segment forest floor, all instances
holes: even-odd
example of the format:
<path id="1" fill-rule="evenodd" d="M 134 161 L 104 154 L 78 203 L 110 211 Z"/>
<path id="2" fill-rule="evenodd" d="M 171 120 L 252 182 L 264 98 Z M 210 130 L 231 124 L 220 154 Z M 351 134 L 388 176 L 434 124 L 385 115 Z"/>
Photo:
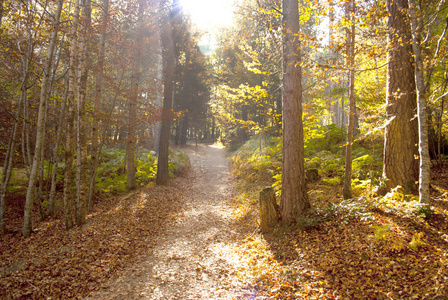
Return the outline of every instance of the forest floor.
<path id="1" fill-rule="evenodd" d="M 15 211 L 8 212 L 8 234 L 0 237 L 0 299 L 61 299 L 65 298 L 96 299 L 232 299 L 247 293 L 244 283 L 237 275 L 239 258 L 231 250 L 246 232 L 234 222 L 240 222 L 233 217 L 235 206 L 233 202 L 235 193 L 229 171 L 229 164 L 224 149 L 210 145 L 199 145 L 186 148 L 191 162 L 191 172 L 183 177 L 172 179 L 167 187 L 150 186 L 120 197 L 113 197 L 99 202 L 88 216 L 87 225 L 66 232 L 60 220 L 51 219 L 40 223 L 35 215 L 34 232 L 30 238 L 24 239 L 20 236 L 21 205 L 12 205 L 14 201 L 24 201 L 10 196 L 8 206 Z"/>
<path id="2" fill-rule="evenodd" d="M 181 208 L 164 231 L 157 239 L 157 243 L 151 251 L 145 256 L 141 257 L 139 262 L 128 267 L 115 278 L 106 283 L 100 290 L 89 295 L 88 299 L 134 299 L 138 298 L 157 299 L 229 299 L 236 298 L 245 292 L 244 284 L 237 276 L 239 258 L 232 255 L 232 251 L 228 251 L 241 237 L 242 233 L 232 217 L 233 210 L 231 201 L 234 195 L 233 184 L 229 175 L 229 164 L 225 154 L 225 150 L 216 146 L 199 144 L 197 148 L 193 146 L 187 149 L 192 168 L 192 175 L 184 186 L 182 191 Z"/>
<path id="3" fill-rule="evenodd" d="M 66 231 L 61 221 L 52 218 L 39 223 L 36 216 L 34 233 L 27 240 L 20 237 L 21 206 L 8 213 L 8 234 L 0 237 L 0 299 L 289 299 L 448 299 L 448 184 L 446 180 L 446 167 L 433 171 L 433 206 L 435 210 L 432 218 L 412 217 L 405 211 L 389 207 L 387 203 L 357 199 L 353 201 L 340 201 L 340 188 L 318 182 L 309 186 L 309 195 L 315 211 L 293 228 L 279 227 L 270 234 L 263 235 L 258 231 L 256 199 L 237 192 L 230 172 L 225 150 L 212 145 L 189 146 L 186 150 L 191 160 L 191 171 L 183 177 L 172 179 L 167 187 L 148 186 L 121 197 L 113 197 L 100 201 L 89 215 L 86 225 Z"/>

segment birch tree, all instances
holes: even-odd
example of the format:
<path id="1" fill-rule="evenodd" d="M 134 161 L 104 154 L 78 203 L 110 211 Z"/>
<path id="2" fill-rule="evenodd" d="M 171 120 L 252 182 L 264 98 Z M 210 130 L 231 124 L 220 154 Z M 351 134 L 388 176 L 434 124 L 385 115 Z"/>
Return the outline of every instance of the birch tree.
<path id="1" fill-rule="evenodd" d="M 347 59 L 347 65 L 349 69 L 349 103 L 348 122 L 346 146 L 345 174 L 344 181 L 343 195 L 344 199 L 350 199 L 352 196 L 351 180 L 352 174 L 352 148 L 356 105 L 355 104 L 355 65 L 355 54 L 354 50 L 355 40 L 355 26 L 354 21 L 355 3 L 353 0 L 349 2 L 346 2 L 346 21 L 349 25 L 346 26 Z"/>
<path id="2" fill-rule="evenodd" d="M 75 111 L 75 99 L 76 77 L 76 72 L 78 40 L 78 31 L 80 7 L 79 0 L 75 0 L 72 20 L 70 48 L 69 67 L 68 100 L 67 98 L 68 112 L 66 132 L 65 155 L 64 193 L 63 198 L 64 220 L 65 226 L 67 230 L 73 227 L 73 199 L 72 186 L 73 176 L 72 172 L 73 164 L 74 127 Z"/>
<path id="3" fill-rule="evenodd" d="M 417 91 L 418 130 L 419 144 L 419 157 L 420 161 L 419 168 L 419 199 L 421 203 L 429 208 L 430 204 L 429 184 L 430 180 L 430 167 L 431 163 L 429 154 L 428 131 L 427 105 L 426 90 L 424 79 L 424 70 L 422 50 L 420 45 L 421 27 L 418 26 L 416 14 L 416 4 L 415 0 L 409 0 L 409 16 L 412 33 L 412 46 L 415 59 L 415 80 Z"/>
<path id="4" fill-rule="evenodd" d="M 58 5 L 54 19 L 53 28 L 47 55 L 47 59 L 42 80 L 37 126 L 36 141 L 33 160 L 30 173 L 28 184 L 24 214 L 24 220 L 22 232 L 23 236 L 27 237 L 31 234 L 32 228 L 32 216 L 35 193 L 35 185 L 42 158 L 42 152 L 45 121 L 46 108 L 48 99 L 47 86 L 49 82 L 50 75 L 52 68 L 54 52 L 57 42 L 57 35 L 59 28 L 60 18 L 62 10 L 63 0 L 59 0 Z"/>

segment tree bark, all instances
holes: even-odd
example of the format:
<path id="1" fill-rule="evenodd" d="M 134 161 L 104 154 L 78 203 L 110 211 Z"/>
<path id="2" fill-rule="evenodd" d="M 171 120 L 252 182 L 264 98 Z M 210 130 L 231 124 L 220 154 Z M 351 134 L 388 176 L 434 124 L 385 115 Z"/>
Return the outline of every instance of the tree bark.
<path id="1" fill-rule="evenodd" d="M 44 75 L 42 80 L 39 109 L 38 114 L 37 128 L 35 150 L 28 184 L 24 214 L 24 220 L 22 233 L 25 238 L 30 236 L 32 229 L 32 214 L 34 201 L 35 185 L 41 163 L 45 121 L 46 115 L 46 109 L 48 97 L 47 88 L 49 81 L 55 48 L 57 41 L 57 35 L 59 28 L 60 17 L 62 9 L 63 0 L 60 0 L 54 22 L 53 29 L 47 55 L 47 61 L 45 66 Z"/>
<path id="2" fill-rule="evenodd" d="M 72 24 L 70 47 L 69 68 L 68 100 L 67 102 L 68 108 L 68 114 L 66 135 L 65 154 L 64 194 L 63 202 L 64 212 L 64 220 L 67 231 L 73 227 L 73 201 L 72 184 L 73 176 L 72 172 L 73 164 L 74 127 L 75 111 L 75 104 L 76 74 L 77 55 L 78 49 L 78 35 L 79 17 L 80 9 L 79 0 L 75 0 Z"/>
<path id="3" fill-rule="evenodd" d="M 164 16 L 162 22 L 162 32 L 161 36 L 162 44 L 162 50 L 164 61 L 164 97 L 162 115 L 162 122 L 160 140 L 157 175 L 156 182 L 157 185 L 165 185 L 168 183 L 169 175 L 168 152 L 169 147 L 170 127 L 171 120 L 174 85 L 175 67 L 176 61 L 173 37 L 174 17 L 178 8 L 175 6 L 174 11 L 167 16 Z"/>
<path id="4" fill-rule="evenodd" d="M 95 179 L 97 171 L 99 153 L 98 149 L 99 139 L 99 125 L 101 105 L 103 78 L 105 54 L 105 44 L 107 28 L 109 16 L 109 0 L 103 0 L 103 17 L 99 44 L 98 57 L 98 63 L 96 73 L 95 98 L 94 103 L 94 112 L 92 124 L 92 136 L 91 163 L 89 186 L 89 190 L 87 208 L 90 213 L 95 198 Z"/>
<path id="5" fill-rule="evenodd" d="M 131 87 L 129 100 L 128 123 L 128 131 L 126 155 L 127 161 L 127 173 L 128 187 L 131 191 L 136 188 L 136 181 L 135 174 L 136 172 L 135 159 L 136 129 L 137 119 L 138 89 L 140 77 L 140 72 L 142 52 L 142 46 L 143 20 L 143 16 L 145 1 L 139 0 L 137 33 L 135 38 L 134 58 L 131 79 Z"/>
<path id="6" fill-rule="evenodd" d="M 158 117 L 161 118 L 161 114 L 160 111 L 162 110 L 163 102 L 163 74 L 164 68 L 162 51 L 160 27 L 156 34 L 159 47 L 157 55 L 157 63 L 156 86 L 156 97 L 155 106 L 157 111 Z M 159 150 L 160 139 L 161 123 L 160 118 L 154 126 L 154 150 L 157 154 Z"/>
<path id="7" fill-rule="evenodd" d="M 91 0 L 82 0 L 82 22 L 80 22 L 79 49 L 78 79 L 77 90 L 77 108 L 76 113 L 77 135 L 76 173 L 76 222 L 77 226 L 81 226 L 85 223 L 86 219 L 87 191 L 87 149 L 86 126 L 86 111 L 87 91 L 88 67 L 89 51 L 88 47 L 89 41 L 89 35 L 91 20 Z"/>
<path id="8" fill-rule="evenodd" d="M 283 98 L 282 102 L 283 130 L 283 161 L 282 184 L 281 209 L 283 221 L 287 224 L 296 223 L 297 219 L 306 209 L 310 208 L 305 182 L 304 165 L 304 146 L 302 116 L 302 96 L 301 73 L 301 54 L 298 37 L 299 29 L 299 22 L 298 1 L 294 0 L 283 0 L 283 29 L 284 33 L 283 50 Z"/>
<path id="9" fill-rule="evenodd" d="M 15 142 L 18 130 L 18 124 L 21 113 L 22 113 L 23 99 L 24 98 L 20 97 L 19 106 L 18 106 L 15 118 L 15 122 L 13 126 L 12 133 L 8 144 L 8 148 L 5 157 L 2 173 L 1 183 L 0 198 L 0 233 L 5 234 L 5 219 L 4 219 L 6 207 L 5 199 L 6 195 L 6 191 L 10 180 L 13 160 L 12 162 L 14 152 Z"/>
<path id="10" fill-rule="evenodd" d="M 348 94 L 349 102 L 348 123 L 346 147 L 345 172 L 343 194 L 344 199 L 348 199 L 352 198 L 351 178 L 352 176 L 352 150 L 354 126 L 356 109 L 355 100 L 355 70 L 354 72 L 355 62 L 354 44 L 355 42 L 355 28 L 353 15 L 355 10 L 355 4 L 353 0 L 346 3 L 346 19 L 352 24 L 346 28 L 347 48 L 347 64 L 349 68 L 349 96 Z"/>
<path id="11" fill-rule="evenodd" d="M 429 208 L 430 204 L 429 183 L 430 179 L 430 166 L 431 162 L 429 154 L 428 129 L 427 104 L 424 77 L 424 69 L 422 51 L 420 44 L 421 28 L 417 25 L 416 8 L 415 0 L 409 0 L 409 15 L 412 33 L 412 44 L 415 61 L 415 79 L 417 90 L 417 106 L 418 116 L 419 138 L 419 157 L 420 161 L 419 170 L 419 201 L 421 203 Z"/>
<path id="12" fill-rule="evenodd" d="M 387 22 L 388 32 L 388 56 L 386 110 L 387 124 L 385 130 L 383 177 L 386 182 L 386 190 L 401 186 L 408 192 L 415 191 L 418 178 L 418 162 L 416 158 L 418 154 L 418 123 L 415 117 L 417 102 L 416 103 L 414 60 L 412 55 L 411 36 L 411 31 L 406 14 L 409 5 L 407 0 L 387 0 L 387 9 L 389 13 Z"/>
<path id="13" fill-rule="evenodd" d="M 260 193 L 259 199 L 260 211 L 260 227 L 262 232 L 265 233 L 269 232 L 278 222 L 278 211 L 279 209 L 276 201 L 274 188 L 269 187 L 263 189 Z"/>
<path id="14" fill-rule="evenodd" d="M 62 129 L 63 129 L 65 125 L 65 121 L 66 113 L 68 93 L 68 80 L 65 81 L 66 90 L 64 94 L 64 97 L 62 101 L 61 108 L 61 114 L 59 117 L 55 143 L 53 153 L 54 160 L 53 161 L 53 165 L 51 185 L 49 199 L 48 215 L 53 217 L 54 213 L 54 205 L 56 192 L 57 178 L 58 167 L 59 159 L 59 148 L 61 140 Z"/>

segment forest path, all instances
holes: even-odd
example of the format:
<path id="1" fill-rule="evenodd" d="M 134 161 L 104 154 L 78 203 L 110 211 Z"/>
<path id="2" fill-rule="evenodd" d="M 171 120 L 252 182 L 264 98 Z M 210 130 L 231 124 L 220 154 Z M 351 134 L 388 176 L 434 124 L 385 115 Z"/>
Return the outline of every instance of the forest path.
<path id="1" fill-rule="evenodd" d="M 124 270 L 118 279 L 112 279 L 98 291 L 92 294 L 88 299 L 233 299 L 242 294 L 241 283 L 236 277 L 238 265 L 237 258 L 229 255 L 230 251 L 226 251 L 238 237 L 232 218 L 232 206 L 230 202 L 233 194 L 233 185 L 229 175 L 229 164 L 225 154 L 225 150 L 213 145 L 201 145 L 189 146 L 186 151 L 190 158 L 192 168 L 191 185 L 182 193 L 182 209 L 173 224 L 169 224 L 166 231 L 159 237 L 157 245 L 151 250 L 147 256 L 139 259 L 140 262 Z"/>

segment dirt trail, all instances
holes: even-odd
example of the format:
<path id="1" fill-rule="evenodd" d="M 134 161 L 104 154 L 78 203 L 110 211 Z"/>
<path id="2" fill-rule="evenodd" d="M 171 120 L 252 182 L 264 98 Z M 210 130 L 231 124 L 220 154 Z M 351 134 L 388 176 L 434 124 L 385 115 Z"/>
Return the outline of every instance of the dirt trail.
<path id="1" fill-rule="evenodd" d="M 229 177 L 229 170 L 228 161 L 225 155 L 225 150 L 209 145 L 199 145 L 196 150 L 194 146 L 186 150 L 190 158 L 193 172 L 191 187 L 183 193 L 183 210 L 178 216 L 174 223 L 169 225 L 164 235 L 158 238 L 158 244 L 146 257 L 142 257 L 138 263 L 122 272 L 119 278 L 110 281 L 87 299 L 235 299 L 244 292 L 241 282 L 236 278 L 237 266 L 236 257 L 232 258 L 225 251 L 238 236 L 231 219 L 232 209 L 229 202 L 233 192 L 232 182 Z"/>

